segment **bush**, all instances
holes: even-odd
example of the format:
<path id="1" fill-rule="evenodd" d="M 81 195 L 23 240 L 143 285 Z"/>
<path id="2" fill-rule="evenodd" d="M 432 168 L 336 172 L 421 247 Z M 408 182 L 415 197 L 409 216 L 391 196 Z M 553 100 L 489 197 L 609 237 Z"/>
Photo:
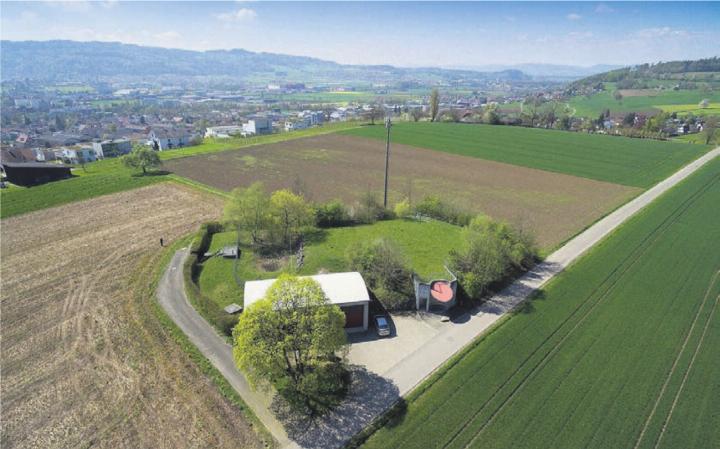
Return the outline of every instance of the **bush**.
<path id="1" fill-rule="evenodd" d="M 400 202 L 395 205 L 394 210 L 395 216 L 399 218 L 405 218 L 411 215 L 412 209 L 408 199 L 406 198 Z"/>
<path id="2" fill-rule="evenodd" d="M 358 207 L 353 218 L 360 223 L 370 224 L 380 220 L 391 218 L 391 214 L 379 201 L 376 195 L 371 192 L 367 192 L 361 196 Z"/>
<path id="3" fill-rule="evenodd" d="M 421 215 L 461 226 L 468 225 L 472 219 L 471 215 L 460 210 L 455 206 L 448 203 L 435 196 L 426 196 L 420 203 L 415 206 L 415 213 Z"/>
<path id="4" fill-rule="evenodd" d="M 357 242 L 348 248 L 346 256 L 350 270 L 360 271 L 369 287 L 386 308 L 393 310 L 405 308 L 410 304 L 413 296 L 413 290 L 410 272 L 406 265 L 405 258 L 397 246 L 387 239 L 379 239 L 373 242 Z"/>
<path id="5" fill-rule="evenodd" d="M 501 282 L 514 273 L 528 269 L 533 264 L 537 257 L 537 250 L 531 236 L 525 232 L 519 231 L 502 222 L 496 222 L 485 216 L 477 216 L 464 230 L 464 247 L 460 251 L 454 250 L 450 253 L 450 268 L 456 275 L 465 292 L 473 299 L 478 299 L 484 295 L 492 285 Z"/>
<path id="6" fill-rule="evenodd" d="M 350 216 L 346 207 L 340 200 L 334 200 L 317 206 L 315 213 L 316 223 L 317 226 L 323 228 L 338 227 L 347 225 L 351 223 Z"/>

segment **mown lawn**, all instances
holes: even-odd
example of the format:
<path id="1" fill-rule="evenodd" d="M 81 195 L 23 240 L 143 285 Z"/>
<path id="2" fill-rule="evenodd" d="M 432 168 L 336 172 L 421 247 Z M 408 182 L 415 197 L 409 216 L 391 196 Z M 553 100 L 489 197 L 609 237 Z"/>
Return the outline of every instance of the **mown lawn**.
<path id="1" fill-rule="evenodd" d="M 345 255 L 348 246 L 359 241 L 370 241 L 383 237 L 391 239 L 399 246 L 408 260 L 408 265 L 421 276 L 446 276 L 444 265 L 450 250 L 459 246 L 461 229 L 456 226 L 437 221 L 390 220 L 368 225 L 326 229 L 307 239 L 303 268 L 296 273 L 303 275 L 312 275 L 324 270 L 331 272 L 347 271 Z M 282 267 L 275 270 L 262 269 L 259 258 L 244 244 L 243 252 L 238 264 L 237 275 L 240 285 L 236 283 L 233 272 L 234 260 L 215 257 L 204 262 L 199 281 L 200 288 L 209 297 L 222 307 L 234 302 L 242 305 L 243 282 L 249 280 L 275 278 L 283 271 Z M 237 241 L 237 234 L 233 231 L 214 234 L 210 250 L 214 251 Z M 290 267 L 294 267 L 294 257 L 286 262 Z"/>
<path id="2" fill-rule="evenodd" d="M 546 287 L 527 306 L 484 337 L 409 396 L 406 412 L 372 435 L 363 447 L 368 448 L 542 448 L 716 448 L 720 437 L 720 360 L 717 350 L 720 339 L 720 205 L 720 158 L 716 160 L 648 207 Z"/>
<path id="3" fill-rule="evenodd" d="M 419 122 L 395 124 L 392 129 L 392 142 L 422 147 L 445 152 L 556 172 L 629 186 L 647 188 L 662 180 L 684 165 L 707 151 L 708 147 L 677 143 L 549 130 L 501 126 Z M 352 135 L 382 139 L 387 135 L 384 126 L 366 126 L 342 132 Z"/>
<path id="4" fill-rule="evenodd" d="M 119 158 L 113 158 L 85 164 L 85 169 L 78 167 L 73 170 L 74 178 L 28 188 L 13 186 L 9 189 L 0 190 L 0 218 L 6 218 L 11 216 L 113 193 L 140 187 L 176 178 L 176 175 L 168 175 L 163 172 L 157 172 L 142 177 L 137 170 L 131 170 L 123 166 Z M 340 122 L 300 131 L 247 138 L 217 139 L 208 139 L 200 145 L 160 153 L 161 161 L 223 151 L 329 133 L 358 126 L 356 122 Z"/>

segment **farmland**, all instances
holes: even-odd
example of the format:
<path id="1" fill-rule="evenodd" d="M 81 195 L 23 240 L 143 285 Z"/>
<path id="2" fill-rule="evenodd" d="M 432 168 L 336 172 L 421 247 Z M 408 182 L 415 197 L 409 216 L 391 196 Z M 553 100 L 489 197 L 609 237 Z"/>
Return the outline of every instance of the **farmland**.
<path id="1" fill-rule="evenodd" d="M 399 123 L 392 128 L 392 142 L 427 148 L 439 151 L 545 170 L 630 186 L 646 188 L 665 178 L 682 166 L 702 154 L 706 148 L 675 143 L 527 128 L 504 126 L 473 125 L 438 123 Z M 385 139 L 385 129 L 380 126 L 369 126 L 346 131 L 344 133 L 358 136 Z"/>
<path id="2" fill-rule="evenodd" d="M 443 265 L 446 261 L 449 251 L 460 245 L 460 227 L 436 221 L 425 222 L 405 220 L 380 221 L 374 224 L 322 230 L 307 239 L 304 264 L 297 274 L 312 275 L 324 271 L 335 272 L 347 270 L 345 259 L 346 249 L 355 242 L 371 241 L 380 237 L 388 238 L 395 242 L 407 258 L 409 266 L 423 276 L 445 276 Z M 237 286 L 233 280 L 233 260 L 213 258 L 204 263 L 199 280 L 199 284 L 203 292 L 220 306 L 224 307 L 233 302 L 242 304 L 243 285 Z M 285 267 L 279 264 L 267 270 L 262 268 L 263 263 L 275 265 L 273 260 L 263 261 L 253 253 L 249 247 L 243 246 L 243 252 L 238 266 L 237 275 L 240 280 L 267 279 L 277 277 Z M 231 231 L 213 235 L 210 251 L 214 251 L 236 242 L 237 234 Z M 294 260 L 285 261 L 292 264 Z"/>
<path id="3" fill-rule="evenodd" d="M 430 150 L 393 144 L 390 174 L 390 205 L 406 196 L 418 201 L 427 195 L 437 195 L 460 207 L 511 222 L 535 233 L 541 246 L 545 248 L 554 247 L 637 193 L 639 189 Z M 165 168 L 176 174 L 226 191 L 261 180 L 269 191 L 285 188 L 301 191 L 309 200 L 322 201 L 338 198 L 352 204 L 363 192 L 382 192 L 385 154 L 384 145 L 376 140 L 333 134 L 226 152 L 168 161 Z"/>
<path id="4" fill-rule="evenodd" d="M 595 94 L 589 97 L 583 96 L 572 97 L 568 105 L 575 111 L 575 115 L 595 118 L 604 110 L 609 109 L 611 113 L 639 112 L 646 113 L 655 113 L 671 105 L 698 105 L 701 100 L 707 99 L 716 104 L 720 99 L 720 92 L 705 92 L 699 89 L 693 90 L 659 90 L 644 89 L 628 92 L 624 90 L 622 101 L 614 100 L 613 91 L 607 90 Z"/>
<path id="5" fill-rule="evenodd" d="M 720 159 L 714 160 L 641 212 L 539 292 L 534 299 L 490 333 L 483 336 L 409 396 L 407 407 L 366 441 L 365 448 L 570 447 L 611 448 L 713 448 L 720 439 L 720 404 L 714 399 L 720 396 L 720 358 L 716 357 L 720 336 L 720 213 Z"/>
<path id="6" fill-rule="evenodd" d="M 237 403 L 229 401 L 189 358 L 154 314 L 154 281 L 167 263 L 157 243 L 160 237 L 171 243 L 196 228 L 199 222 L 217 217 L 222 204 L 187 188 L 165 183 L 9 218 L 2 221 L 2 277 L 0 301 L 2 308 L 2 385 L 3 414 L 0 445 L 4 448 L 29 447 L 262 447 L 262 441 Z"/>

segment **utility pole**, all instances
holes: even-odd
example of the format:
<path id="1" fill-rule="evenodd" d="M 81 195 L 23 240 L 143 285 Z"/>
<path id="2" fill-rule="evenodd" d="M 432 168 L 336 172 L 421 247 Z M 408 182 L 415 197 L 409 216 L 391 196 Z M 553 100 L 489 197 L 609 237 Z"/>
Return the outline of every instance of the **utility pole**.
<path id="1" fill-rule="evenodd" d="M 385 171 L 384 194 L 384 207 L 387 208 L 388 202 L 388 175 L 389 167 L 390 145 L 390 130 L 392 125 L 390 116 L 387 116 L 385 122 L 385 126 L 387 130 L 386 151 Z"/>

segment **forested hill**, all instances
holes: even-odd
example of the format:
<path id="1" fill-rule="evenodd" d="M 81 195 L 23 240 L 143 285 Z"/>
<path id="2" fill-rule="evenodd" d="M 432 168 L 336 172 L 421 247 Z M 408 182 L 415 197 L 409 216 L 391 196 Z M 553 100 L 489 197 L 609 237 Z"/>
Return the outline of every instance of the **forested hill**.
<path id="1" fill-rule="evenodd" d="M 530 78 L 518 70 L 508 70 L 497 72 L 481 72 L 469 70 L 452 70 L 436 68 L 400 68 L 391 66 L 345 65 L 309 57 L 264 53 L 256 53 L 240 49 L 231 50 L 195 51 L 140 46 L 117 43 L 61 41 L 1 41 L 2 80 L 29 79 L 52 81 L 89 81 L 119 79 L 132 79 L 141 80 L 155 77 L 178 78 L 215 78 L 251 82 L 277 81 L 314 82 L 382 82 L 419 81 L 423 82 L 497 79 L 519 81 Z"/>
<path id="2" fill-rule="evenodd" d="M 651 80 L 672 80 L 692 82 L 698 81 L 715 82 L 720 82 L 720 56 L 706 59 L 680 61 L 662 62 L 654 64 L 645 64 L 622 68 L 590 76 L 574 82 L 570 87 L 580 87 L 593 85 L 599 83 L 609 82 L 618 83 L 618 87 L 623 88 L 640 87 L 635 84 Z"/>

